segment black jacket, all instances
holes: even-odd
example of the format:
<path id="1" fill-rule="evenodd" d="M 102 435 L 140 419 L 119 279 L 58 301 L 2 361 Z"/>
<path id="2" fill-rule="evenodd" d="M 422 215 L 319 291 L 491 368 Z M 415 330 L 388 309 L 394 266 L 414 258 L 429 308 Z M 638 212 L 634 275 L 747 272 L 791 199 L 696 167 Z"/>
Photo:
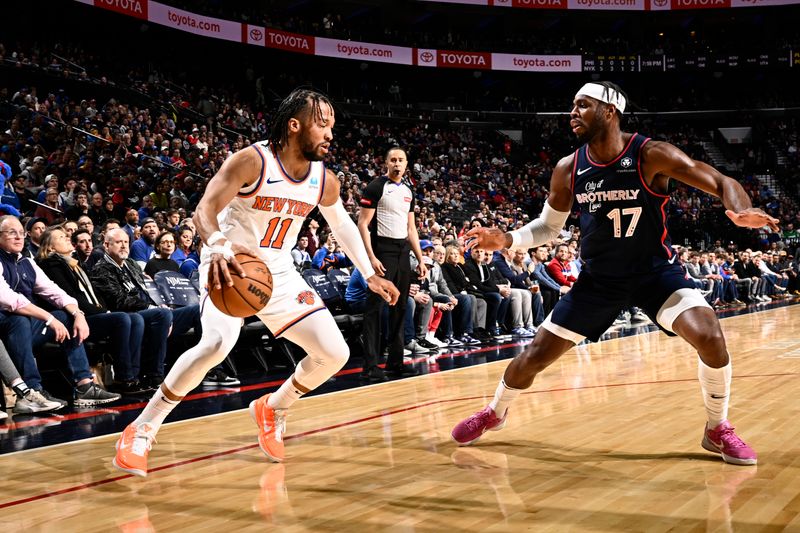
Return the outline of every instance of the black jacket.
<path id="1" fill-rule="evenodd" d="M 470 291 L 477 296 L 492 292 L 500 292 L 495 282 L 492 280 L 490 272 L 488 270 L 484 271 L 485 280 L 481 282 L 481 274 L 479 270 L 481 266 L 477 264 L 475 260 L 470 257 L 466 259 L 464 267 L 464 272 L 467 278 L 472 285 L 477 288 L 477 291 Z"/>
<path id="2" fill-rule="evenodd" d="M 148 295 L 142 271 L 138 264 L 131 258 L 127 258 L 123 268 L 119 267 L 107 254 L 95 264 L 89 276 L 96 292 L 101 294 L 111 311 L 137 311 L 146 309 L 154 303 Z"/>
<path id="3" fill-rule="evenodd" d="M 443 277 L 451 293 L 455 295 L 464 291 L 468 291 L 473 288 L 467 279 L 461 266 L 445 262 L 441 266 Z"/>
<path id="4" fill-rule="evenodd" d="M 108 311 L 101 295 L 97 290 L 93 290 L 99 305 L 95 305 L 89 297 L 87 288 L 81 288 L 84 284 L 84 280 L 80 279 L 70 267 L 64 259 L 57 255 L 53 255 L 42 260 L 37 261 L 38 264 L 48 277 L 63 290 L 78 301 L 79 308 L 88 316 L 104 313 Z"/>

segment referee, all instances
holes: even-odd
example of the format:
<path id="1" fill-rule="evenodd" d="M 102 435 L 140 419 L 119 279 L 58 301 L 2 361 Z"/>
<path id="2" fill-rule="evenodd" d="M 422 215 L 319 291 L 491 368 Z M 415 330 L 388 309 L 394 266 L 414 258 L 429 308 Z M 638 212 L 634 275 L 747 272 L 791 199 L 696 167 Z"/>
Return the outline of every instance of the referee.
<path id="1" fill-rule="evenodd" d="M 421 278 L 426 276 L 427 268 L 424 264 L 414 217 L 414 194 L 411 183 L 405 176 L 408 161 L 405 150 L 395 145 L 387 151 L 385 159 L 387 176 L 378 177 L 368 184 L 360 201 L 361 207 L 358 224 L 368 255 L 377 274 L 394 283 L 400 292 L 397 304 L 389 308 L 388 338 L 388 356 L 385 368 L 386 373 L 377 366 L 381 335 L 382 311 L 385 300 L 375 293 L 369 292 L 364 317 L 364 340 L 365 362 L 362 377 L 373 382 L 385 381 L 387 376 L 397 378 L 419 374 L 414 368 L 403 366 L 404 333 L 404 317 L 407 305 L 411 275 L 409 249 L 413 251 L 418 260 L 417 274 Z"/>

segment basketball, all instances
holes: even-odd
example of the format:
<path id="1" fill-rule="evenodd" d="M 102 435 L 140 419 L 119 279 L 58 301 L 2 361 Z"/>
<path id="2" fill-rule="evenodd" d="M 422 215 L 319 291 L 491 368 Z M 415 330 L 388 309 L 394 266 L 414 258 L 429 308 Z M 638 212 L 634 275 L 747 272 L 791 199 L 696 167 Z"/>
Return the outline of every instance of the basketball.
<path id="1" fill-rule="evenodd" d="M 234 284 L 230 287 L 223 282 L 220 289 L 209 287 L 209 296 L 216 307 L 224 313 L 234 317 L 244 318 L 256 314 L 266 306 L 272 294 L 273 286 L 273 281 L 271 272 L 262 260 L 245 254 L 237 254 L 235 258 L 243 268 L 247 277 L 242 278 L 231 269 L 231 276 Z"/>

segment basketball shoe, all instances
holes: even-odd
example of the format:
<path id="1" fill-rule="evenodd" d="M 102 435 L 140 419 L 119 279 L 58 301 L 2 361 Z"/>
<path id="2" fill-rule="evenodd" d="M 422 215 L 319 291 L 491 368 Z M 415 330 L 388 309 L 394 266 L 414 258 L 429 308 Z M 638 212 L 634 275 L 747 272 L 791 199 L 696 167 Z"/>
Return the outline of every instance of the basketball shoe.
<path id="1" fill-rule="evenodd" d="M 285 457 L 283 435 L 285 431 L 285 421 L 287 409 L 273 409 L 267 404 L 270 393 L 260 398 L 251 402 L 249 406 L 250 414 L 258 426 L 259 430 L 258 439 L 259 445 L 262 451 L 268 458 L 271 462 L 282 462 Z"/>
<path id="2" fill-rule="evenodd" d="M 131 422 L 122 433 L 116 444 L 117 453 L 112 462 L 117 469 L 142 477 L 147 477 L 147 458 L 155 439 L 151 426 L 147 424 L 142 424 L 136 425 Z"/>
<path id="3" fill-rule="evenodd" d="M 703 448 L 711 452 L 721 454 L 724 461 L 730 464 L 743 465 L 753 465 L 757 464 L 757 453 L 743 441 L 734 433 L 734 429 L 726 419 L 716 427 L 712 429 L 705 428 L 704 432 L 704 436 L 701 444 Z"/>
<path id="4" fill-rule="evenodd" d="M 498 418 L 496 414 L 491 407 L 488 406 L 484 409 L 474 414 L 460 422 L 455 426 L 451 433 L 451 437 L 461 446 L 467 446 L 477 441 L 487 431 L 497 431 L 501 429 L 505 426 L 508 409 L 502 418 Z"/>

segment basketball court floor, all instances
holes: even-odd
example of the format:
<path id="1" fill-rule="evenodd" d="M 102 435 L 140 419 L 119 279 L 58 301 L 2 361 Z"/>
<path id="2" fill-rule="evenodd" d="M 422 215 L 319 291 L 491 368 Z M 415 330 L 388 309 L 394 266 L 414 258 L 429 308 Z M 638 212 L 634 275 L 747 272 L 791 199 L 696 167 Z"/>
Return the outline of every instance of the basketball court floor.
<path id="1" fill-rule="evenodd" d="M 628 329 L 601 342 L 577 346 L 540 376 L 512 407 L 506 429 L 488 433 L 472 447 L 459 448 L 448 437 L 453 424 L 487 404 L 508 361 L 523 345 L 512 343 L 416 361 L 425 375 L 384 384 L 348 389 L 359 369 L 349 368 L 323 390 L 345 389 L 304 398 L 293 407 L 288 421 L 287 462 L 268 464 L 256 445 L 255 428 L 245 408 L 250 399 L 274 388 L 280 381 L 248 384 L 234 390 L 197 392 L 176 413 L 179 420 L 165 425 L 150 456 L 150 475 L 144 479 L 121 473 L 110 466 L 117 434 L 143 405 L 137 403 L 84 413 L 16 420 L 0 428 L 2 488 L 0 499 L 4 528 L 10 531 L 262 531 L 276 527 L 283 531 L 656 531 L 800 531 L 800 305 L 769 305 L 722 319 L 734 363 L 733 393 L 730 417 L 740 435 L 760 453 L 758 467 L 729 466 L 699 446 L 705 417 L 696 374 L 696 355 L 686 343 L 656 331 Z"/>

